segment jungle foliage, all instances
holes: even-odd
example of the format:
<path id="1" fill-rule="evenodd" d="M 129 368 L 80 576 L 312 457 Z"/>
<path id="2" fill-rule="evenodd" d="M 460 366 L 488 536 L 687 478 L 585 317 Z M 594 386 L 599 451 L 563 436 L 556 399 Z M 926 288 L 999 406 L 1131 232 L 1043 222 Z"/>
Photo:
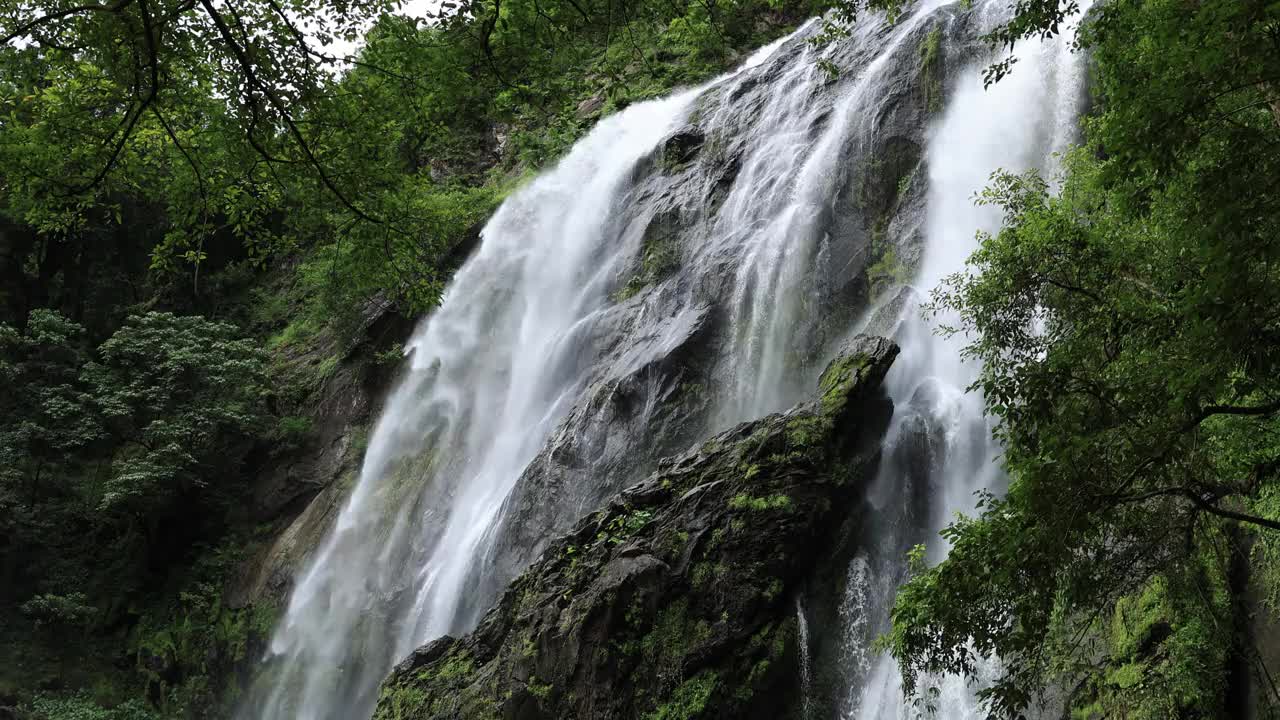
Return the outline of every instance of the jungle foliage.
<path id="1" fill-rule="evenodd" d="M 981 362 L 980 390 L 998 424 L 1011 485 L 1005 497 L 985 496 L 978 516 L 959 519 L 943 533 L 953 547 L 947 561 L 916 573 L 897 598 L 889 644 L 901 663 L 906 684 L 927 698 L 930 678 L 941 672 L 973 673 L 984 657 L 1000 656 L 1003 677 L 982 693 L 996 715 L 1016 717 L 1050 687 L 1067 688 L 1071 709 L 1081 717 L 1226 717 L 1242 691 L 1227 662 L 1230 654 L 1259 669 L 1241 593 L 1248 583 L 1265 583 L 1275 612 L 1276 547 L 1280 542 L 1280 315 L 1280 200 L 1274 179 L 1280 171 L 1280 6 L 1252 0 L 1119 0 L 1093 9 L 1079 41 L 1094 59 L 1096 110 L 1085 122 L 1085 144 L 1066 158 L 1060 178 L 998 173 L 978 201 L 1000 207 L 1006 222 L 933 299 L 948 332 L 969 332 L 968 357 Z"/>
<path id="2" fill-rule="evenodd" d="M 230 609 L 223 600 L 225 582 L 260 531 L 249 511 L 251 479 L 310 431 L 308 400 L 359 336 L 362 321 L 388 306 L 409 315 L 430 307 L 493 207 L 531 170 L 552 161 L 603 114 L 716 72 L 820 7 L 802 2 L 503 0 L 445 6 L 436 18 L 395 15 L 396 3 L 158 0 L 0 2 L 0 366 L 0 667 L 0 709 L 18 702 L 37 718 L 99 718 L 214 716 L 237 664 L 269 627 L 270 608 Z"/>

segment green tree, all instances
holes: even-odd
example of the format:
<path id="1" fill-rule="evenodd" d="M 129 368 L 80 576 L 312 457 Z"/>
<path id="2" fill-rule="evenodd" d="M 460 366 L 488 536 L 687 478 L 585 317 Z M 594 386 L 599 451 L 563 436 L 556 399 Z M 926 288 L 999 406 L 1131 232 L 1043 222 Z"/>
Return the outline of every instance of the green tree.
<path id="1" fill-rule="evenodd" d="M 242 462 L 268 424 L 267 356 L 230 325 L 158 312 L 134 317 L 99 347 L 95 358 L 82 351 L 82 328 L 53 312 L 34 310 L 22 331 L 0 324 L 0 379 L 15 392 L 4 393 L 0 424 L 0 450 L 4 460 L 0 480 L 0 533 L 6 594 L 37 588 L 32 617 L 57 614 L 71 607 L 88 607 L 99 598 L 71 601 L 75 593 L 127 594 L 147 579 L 150 556 L 171 557 L 210 529 L 223 524 L 236 496 L 244 490 Z M 30 563 L 38 556 L 60 569 Z"/>
<path id="2" fill-rule="evenodd" d="M 982 362 L 979 389 L 997 420 L 1011 486 L 1005 498 L 984 497 L 979 517 L 960 519 L 943 533 L 953 546 L 948 560 L 913 577 L 898 597 L 889 642 L 911 689 L 929 672 L 972 672 L 979 657 L 999 655 L 1005 675 L 983 694 L 997 715 L 1016 716 L 1052 681 L 1068 686 L 1098 673 L 1098 652 L 1131 666 L 1100 683 L 1116 691 L 1105 714 L 1148 717 L 1221 713 L 1227 648 L 1238 641 L 1223 581 L 1232 560 L 1256 537 L 1259 570 L 1268 572 L 1280 531 L 1280 371 L 1280 197 L 1272 190 L 1280 167 L 1280 115 L 1273 84 L 1280 75 L 1280 6 L 1264 2 L 1128 0 L 1101 5 L 1081 37 L 1094 59 L 1099 111 L 1086 122 L 1087 147 L 1069 157 L 1059 193 L 1036 175 L 997 174 L 980 201 L 1000 206 L 1007 220 L 936 297 L 936 307 L 958 313 L 961 329 L 975 334 L 965 354 Z M 1140 620 L 1136 607 L 1166 608 L 1173 634 L 1165 647 L 1174 665 L 1136 657 L 1127 636 Z"/>
<path id="3" fill-rule="evenodd" d="M 7 492 L 4 496 L 5 505 L 37 503 L 58 476 L 74 465 L 74 458 L 92 447 L 103 435 L 94 409 L 91 391 L 78 375 L 85 359 L 79 346 L 84 329 L 54 312 L 36 309 L 22 331 L 0 324 L 0 381 L 7 389 L 0 397 L 0 415 L 5 419 L 0 426 L 0 477 Z"/>
<path id="4" fill-rule="evenodd" d="M 132 318 L 98 349 L 99 362 L 88 364 L 83 372 L 94 390 L 94 399 L 112 441 L 111 470 L 98 507 L 105 512 L 127 509 L 143 518 L 155 509 L 234 474 L 254 437 L 265 429 L 267 385 L 267 357 L 252 340 L 242 339 L 236 327 L 198 317 L 181 317 L 166 313 L 150 313 Z"/>

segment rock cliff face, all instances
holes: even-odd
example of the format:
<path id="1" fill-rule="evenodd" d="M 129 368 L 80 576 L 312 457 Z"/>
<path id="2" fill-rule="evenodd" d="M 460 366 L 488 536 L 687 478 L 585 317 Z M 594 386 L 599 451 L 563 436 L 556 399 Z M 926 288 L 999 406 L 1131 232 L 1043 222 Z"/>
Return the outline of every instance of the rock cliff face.
<path id="1" fill-rule="evenodd" d="M 247 511 L 251 519 L 274 527 L 272 541 L 247 558 L 227 589 L 225 601 L 234 608 L 258 604 L 279 605 L 291 589 L 292 577 L 331 527 L 358 469 L 370 423 L 377 417 L 386 394 L 395 377 L 395 369 L 376 361 L 377 355 L 398 346 L 408 337 L 413 323 L 380 298 L 370 302 L 360 315 L 360 326 L 345 343 L 326 334 L 319 341 L 284 359 L 285 372 L 308 373 L 327 358 L 337 359 L 333 369 L 316 387 L 300 408 L 313 429 L 298 447 L 262 462 Z"/>
<path id="2" fill-rule="evenodd" d="M 445 636 L 412 653 L 383 684 L 375 716 L 376 720 L 503 718 L 526 720 L 573 718 L 776 718 L 792 716 L 800 705 L 799 652 L 794 595 L 874 473 L 882 436 L 892 409 L 880 386 L 899 349 L 884 338 L 860 336 L 849 343 L 821 376 L 819 396 L 787 411 L 738 425 L 679 457 L 661 461 L 655 474 L 626 490 L 547 547 L 539 559 L 510 586 L 472 634 L 460 639 Z"/>
<path id="3" fill-rule="evenodd" d="M 836 77 L 820 80 L 808 41 L 820 29 L 816 23 L 803 29 L 754 72 L 712 88 L 697 99 L 689 118 L 633 169 L 629 185 L 614 209 L 616 242 L 631 255 L 607 310 L 594 320 L 580 352 L 591 359 L 582 369 L 580 398 L 523 473 L 505 502 L 492 551 L 474 565 L 469 596 L 479 600 L 466 616 L 469 625 L 506 584 L 571 523 L 653 469 L 658 458 L 684 451 L 692 440 L 754 415 L 732 408 L 738 377 L 764 375 L 743 356 L 742 338 L 760 332 L 735 314 L 750 315 L 753 304 L 777 297 L 796 306 L 786 312 L 785 369 L 767 382 L 778 397 L 800 398 L 830 351 L 869 310 L 887 302 L 886 322 L 897 322 L 908 280 L 920 262 L 928 168 L 922 152 L 929 125 L 940 110 L 942 89 L 952 73 L 982 49 L 971 14 L 944 7 L 913 27 L 890 49 L 888 36 L 862 37 L 834 45 L 830 60 L 843 71 Z M 790 229 L 788 250 L 805 269 L 800 283 L 777 290 L 741 278 L 742 239 L 790 211 L 793 193 L 772 188 L 804 188 L 805 160 L 813 154 L 833 157 L 823 191 L 800 211 L 809 218 Z M 891 327 L 866 331 L 891 335 Z"/>

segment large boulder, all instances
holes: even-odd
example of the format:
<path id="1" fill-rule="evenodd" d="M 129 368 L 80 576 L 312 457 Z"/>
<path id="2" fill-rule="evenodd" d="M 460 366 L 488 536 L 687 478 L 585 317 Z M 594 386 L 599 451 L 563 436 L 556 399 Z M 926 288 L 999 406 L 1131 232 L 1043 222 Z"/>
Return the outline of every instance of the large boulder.
<path id="1" fill-rule="evenodd" d="M 861 336 L 852 341 L 822 375 L 819 396 L 787 411 L 736 426 L 677 458 L 661 461 L 656 472 L 577 524 L 569 534 L 550 544 L 537 561 L 514 581 L 472 634 L 459 639 L 443 637 L 416 651 L 393 671 L 382 688 L 374 720 L 505 718 L 528 720 L 578 718 L 778 718 L 793 713 L 798 703 L 798 642 L 793 597 L 823 553 L 830 536 L 857 503 L 874 472 L 891 407 L 880 385 L 899 349 L 884 338 Z"/>

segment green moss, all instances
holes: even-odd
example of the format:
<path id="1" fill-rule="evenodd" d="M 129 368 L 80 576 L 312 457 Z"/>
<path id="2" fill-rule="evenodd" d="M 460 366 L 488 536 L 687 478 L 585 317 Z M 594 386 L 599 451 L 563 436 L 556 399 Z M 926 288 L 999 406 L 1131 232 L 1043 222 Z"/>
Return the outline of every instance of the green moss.
<path id="1" fill-rule="evenodd" d="M 820 448 L 830 435 L 830 420 L 826 417 L 821 417 L 809 415 L 803 415 L 791 419 L 786 425 L 786 439 L 789 446 L 794 449 L 805 450 Z M 824 395 L 823 404 L 825 413 L 826 400 L 828 396 Z M 833 392 L 832 397 L 837 397 Z"/>
<path id="2" fill-rule="evenodd" d="M 535 657 L 537 652 L 536 645 L 531 635 L 526 635 L 521 644 L 521 657 L 527 659 Z"/>
<path id="3" fill-rule="evenodd" d="M 410 677 L 399 677 L 395 681 L 384 684 L 373 720 L 406 720 L 436 715 L 448 709 L 462 709 L 462 717 L 475 718 L 492 716 L 490 701 L 484 697 L 483 690 L 472 687 L 477 665 L 469 652 L 455 649 L 447 656 L 419 670 Z"/>
<path id="4" fill-rule="evenodd" d="M 707 389 L 705 385 L 698 382 L 684 382 L 679 387 L 678 394 L 682 397 L 686 397 L 694 399 L 700 399 L 705 397 Z"/>
<path id="5" fill-rule="evenodd" d="M 352 449 L 361 455 L 367 450 L 370 434 L 369 426 L 365 423 L 356 427 L 352 433 L 351 437 Z"/>
<path id="6" fill-rule="evenodd" d="M 474 661 L 469 654 L 463 653 L 456 656 L 451 656 L 437 672 L 436 675 L 440 680 L 452 680 L 466 677 L 475 672 L 475 665 Z"/>
<path id="7" fill-rule="evenodd" d="M 530 693 L 541 700 L 545 700 L 550 696 L 552 689 L 552 684 L 539 682 L 536 676 L 530 678 L 527 684 L 527 688 Z"/>
<path id="8" fill-rule="evenodd" d="M 673 692 L 669 700 L 645 716 L 646 720 L 689 720 L 699 717 L 707 707 L 708 703 L 718 684 L 718 674 L 711 670 L 704 670 L 691 678 L 685 681 Z"/>
<path id="9" fill-rule="evenodd" d="M 381 690 L 373 720 L 408 720 L 421 716 L 423 709 L 429 707 L 429 695 L 418 686 L 398 684 L 396 685 L 384 685 Z"/>
<path id="10" fill-rule="evenodd" d="M 315 365 L 312 371 L 312 376 L 318 382 L 322 382 L 332 376 L 338 365 L 339 359 L 337 355 L 331 355 L 323 358 Z"/>
<path id="11" fill-rule="evenodd" d="M 1177 717 L 1221 717 L 1232 634 L 1221 629 L 1229 626 L 1231 611 L 1225 571 L 1216 557 L 1206 551 L 1192 568 L 1175 568 L 1171 573 L 1153 578 L 1141 591 L 1117 601 L 1106 635 L 1107 660 L 1086 678 L 1072 705 L 1073 718 L 1122 717 L 1143 720 Z"/>
<path id="12" fill-rule="evenodd" d="M 636 295 L 646 287 L 648 283 L 644 274 L 640 273 L 634 275 L 619 289 L 610 296 L 614 303 L 620 303 L 630 299 Z"/>
<path id="13" fill-rule="evenodd" d="M 910 191 L 915 173 L 914 169 L 902 176 L 899 180 L 897 185 L 896 202 L 901 203 L 902 201 Z"/>
<path id="14" fill-rule="evenodd" d="M 866 271 L 868 282 L 873 297 L 879 297 L 891 287 L 907 283 L 910 279 L 911 275 L 910 269 L 898 259 L 895 248 L 883 242 L 875 242 L 872 248 L 881 248 L 877 254 L 877 260 L 869 266 Z"/>
<path id="15" fill-rule="evenodd" d="M 941 54 L 941 27 L 935 26 L 926 36 L 921 43 L 919 50 L 922 84 L 924 89 L 925 101 L 928 111 L 932 113 L 940 111 L 943 96 L 941 84 L 941 70 L 940 66 Z"/>
<path id="16" fill-rule="evenodd" d="M 729 567 L 720 562 L 713 562 L 704 560 L 694 566 L 691 577 L 694 588 L 703 591 L 709 591 L 728 576 Z"/>
<path id="17" fill-rule="evenodd" d="M 790 618 L 778 624 L 768 623 L 755 632 L 748 641 L 742 658 L 750 664 L 744 664 L 735 678 L 736 687 L 733 696 L 739 701 L 749 700 L 757 691 L 767 686 L 769 673 L 783 658 L 795 634 L 794 618 Z"/>
<path id="18" fill-rule="evenodd" d="M 790 496 L 781 493 L 763 497 L 759 497 L 743 494 L 739 494 L 731 498 L 729 505 L 732 510 L 746 510 L 754 512 L 762 512 L 784 510 L 791 510 L 793 502 Z"/>
<path id="19" fill-rule="evenodd" d="M 664 216 L 654 217 L 646 231 L 642 244 L 639 271 L 628 279 L 626 283 L 612 294 L 613 302 L 621 302 L 631 298 L 648 286 L 657 283 L 679 270 L 682 260 L 678 237 L 678 222 L 673 218 Z"/>
<path id="20" fill-rule="evenodd" d="M 682 678 L 685 658 L 710 637 L 710 626 L 707 622 L 690 617 L 688 599 L 682 597 L 661 610 L 651 630 L 640 641 L 640 653 L 664 686 Z"/>
<path id="21" fill-rule="evenodd" d="M 664 551 L 668 556 L 673 557 L 678 556 L 688 544 L 689 538 L 688 532 L 682 530 L 666 534 L 662 540 L 662 547 Z"/>
<path id="22" fill-rule="evenodd" d="M 323 325 L 309 314 L 304 314 L 293 320 L 282 330 L 268 339 L 267 344 L 268 350 L 279 351 L 288 348 L 297 348 L 311 346 L 323 330 Z"/>
<path id="23" fill-rule="evenodd" d="M 849 383 L 858 379 L 861 373 L 870 363 L 870 359 L 866 354 L 858 353 L 840 358 L 825 370 L 819 381 L 819 390 L 824 400 L 836 393 L 846 390 Z"/>
<path id="24" fill-rule="evenodd" d="M 303 416 L 284 416 L 279 419 L 278 424 L 278 435 L 285 437 L 302 436 L 311 432 L 313 425 L 311 418 Z"/>

